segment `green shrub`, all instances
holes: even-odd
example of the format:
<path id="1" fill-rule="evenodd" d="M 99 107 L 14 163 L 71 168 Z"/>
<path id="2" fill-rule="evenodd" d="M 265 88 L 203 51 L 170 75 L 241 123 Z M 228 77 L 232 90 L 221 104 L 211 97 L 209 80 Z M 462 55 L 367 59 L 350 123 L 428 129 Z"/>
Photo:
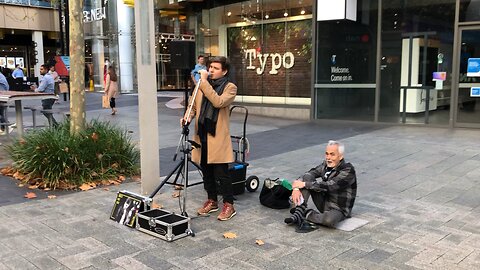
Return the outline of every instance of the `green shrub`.
<path id="1" fill-rule="evenodd" d="M 23 138 L 14 142 L 7 150 L 13 161 L 13 168 L 26 175 L 28 179 L 41 178 L 46 188 L 56 188 L 62 182 L 79 186 L 83 183 L 113 178 L 121 175 L 128 176 L 138 173 L 139 152 L 131 141 L 131 137 L 126 132 L 106 122 L 92 120 L 80 134 L 74 136 L 70 135 L 70 124 L 67 120 L 55 128 L 40 129 L 31 131 L 25 134 Z"/>

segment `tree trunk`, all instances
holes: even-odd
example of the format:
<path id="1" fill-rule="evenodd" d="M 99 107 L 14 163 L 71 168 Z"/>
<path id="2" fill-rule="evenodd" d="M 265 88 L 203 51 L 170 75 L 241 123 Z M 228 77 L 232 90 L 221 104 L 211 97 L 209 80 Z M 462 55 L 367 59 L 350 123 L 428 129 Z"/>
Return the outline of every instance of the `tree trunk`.
<path id="1" fill-rule="evenodd" d="M 85 89 L 84 85 L 85 53 L 84 28 L 83 17 L 83 9 L 84 1 L 69 1 L 69 23 L 70 21 L 69 30 L 70 38 L 69 42 L 70 68 L 69 76 L 70 80 L 70 132 L 72 135 L 77 134 L 85 128 Z"/>

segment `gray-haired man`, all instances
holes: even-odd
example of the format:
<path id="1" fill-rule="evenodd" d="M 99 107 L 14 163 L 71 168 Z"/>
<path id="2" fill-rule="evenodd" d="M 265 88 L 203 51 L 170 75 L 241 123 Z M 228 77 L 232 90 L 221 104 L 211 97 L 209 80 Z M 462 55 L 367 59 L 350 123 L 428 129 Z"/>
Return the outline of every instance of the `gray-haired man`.
<path id="1" fill-rule="evenodd" d="M 292 185 L 293 189 L 292 194 L 293 201 L 297 206 L 291 210 L 293 216 L 284 220 L 288 224 L 298 224 L 297 232 L 308 232 L 318 228 L 316 224 L 333 227 L 339 222 L 346 218 L 351 216 L 351 211 L 355 200 L 357 187 L 355 170 L 351 164 L 344 161 L 344 145 L 337 141 L 329 141 L 326 148 L 325 155 L 325 160 L 318 166 L 309 170 L 301 178 L 294 181 Z M 307 201 L 311 197 L 318 211 L 307 208 Z"/>

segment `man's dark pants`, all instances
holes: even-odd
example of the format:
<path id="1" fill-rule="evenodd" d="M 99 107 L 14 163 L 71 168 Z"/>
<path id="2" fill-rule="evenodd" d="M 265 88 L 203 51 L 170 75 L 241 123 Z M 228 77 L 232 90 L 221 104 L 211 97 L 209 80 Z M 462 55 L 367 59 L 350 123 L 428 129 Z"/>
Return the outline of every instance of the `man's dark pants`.
<path id="1" fill-rule="evenodd" d="M 42 108 L 45 110 L 51 110 L 54 103 L 55 103 L 55 99 L 46 99 L 42 100 Z M 49 126 L 57 126 L 58 124 L 58 123 L 53 116 L 53 114 L 51 113 L 43 113 L 46 118 L 47 118 L 49 122 Z"/>
<path id="2" fill-rule="evenodd" d="M 310 197 L 311 197 L 318 211 L 312 209 L 307 215 L 306 220 L 329 227 L 333 227 L 339 222 L 345 219 L 345 217 L 341 211 L 333 208 L 325 209 L 325 203 L 326 199 L 325 192 L 318 192 L 310 190 L 305 189 L 301 189 L 302 195 L 304 199 L 304 207 L 306 205 Z M 305 182 L 311 182 L 315 181 L 315 178 L 306 176 Z"/>

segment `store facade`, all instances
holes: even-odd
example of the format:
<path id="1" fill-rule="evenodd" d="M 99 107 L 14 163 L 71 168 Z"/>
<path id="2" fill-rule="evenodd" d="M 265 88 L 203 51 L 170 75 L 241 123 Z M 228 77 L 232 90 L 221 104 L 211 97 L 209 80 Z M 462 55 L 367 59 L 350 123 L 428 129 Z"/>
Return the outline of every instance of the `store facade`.
<path id="1" fill-rule="evenodd" d="M 477 103 L 478 96 L 475 91 L 480 85 L 480 73 L 467 72 L 468 65 L 475 65 L 480 55 L 480 1 L 431 0 L 405 1 L 357 0 L 359 1 L 347 1 L 346 13 L 351 9 L 355 17 L 331 20 L 322 10 L 326 7 L 321 4 L 329 1 L 316 1 L 317 12 L 315 18 L 316 59 L 313 97 L 313 119 L 339 119 L 344 120 L 468 127 L 480 127 L 480 112 Z"/>
<path id="2" fill-rule="evenodd" d="M 232 61 L 239 92 L 238 102 L 263 106 L 267 110 L 274 109 L 271 105 L 289 108 L 308 106 L 311 119 L 323 119 L 459 127 L 480 127 L 480 112 L 476 101 L 479 95 L 480 78 L 476 70 L 480 56 L 480 1 L 448 0 L 389 1 L 375 0 L 364 0 L 332 1 L 328 0 L 296 1 L 255 0 L 249 1 L 207 1 L 201 10 L 189 15 L 195 17 L 195 37 L 197 45 L 197 54 L 214 55 L 227 55 Z M 335 5 L 341 2 L 347 5 L 339 7 L 342 11 L 335 10 Z M 334 17 L 337 11 L 340 17 Z"/>

